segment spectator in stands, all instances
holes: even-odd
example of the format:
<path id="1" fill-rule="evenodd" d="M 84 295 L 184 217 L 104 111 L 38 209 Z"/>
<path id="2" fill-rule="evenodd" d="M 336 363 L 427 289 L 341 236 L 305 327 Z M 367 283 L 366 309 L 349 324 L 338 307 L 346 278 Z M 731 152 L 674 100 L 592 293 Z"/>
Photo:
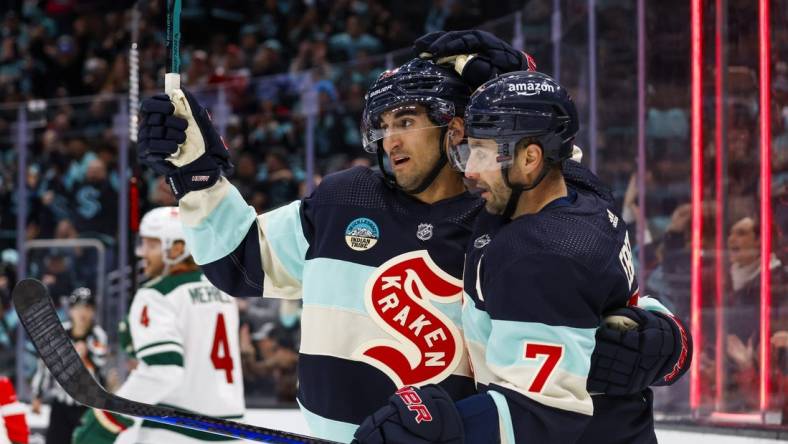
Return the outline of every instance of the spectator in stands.
<path id="1" fill-rule="evenodd" d="M 686 202 L 676 207 L 672 214 L 669 225 L 661 238 L 656 242 L 655 251 L 657 266 L 645 282 L 645 294 L 656 297 L 673 311 L 678 316 L 684 320 L 689 319 L 690 297 L 689 293 L 691 224 L 691 205 Z"/>
<path id="2" fill-rule="evenodd" d="M 267 153 L 265 159 L 265 163 L 267 171 L 267 175 L 262 185 L 262 189 L 267 197 L 267 208 L 274 208 L 292 201 L 298 197 L 298 182 L 295 180 L 293 172 L 290 168 L 286 150 L 279 148 L 274 148 Z"/>
<path id="3" fill-rule="evenodd" d="M 84 180 L 74 184 L 72 207 L 74 211 L 75 225 L 80 233 L 90 236 L 103 235 L 110 240 L 116 236 L 117 228 L 118 195 L 117 190 L 108 179 L 108 174 L 105 162 L 97 157 L 88 162 Z"/>
<path id="4" fill-rule="evenodd" d="M 728 239 L 728 246 L 730 262 L 731 291 L 726 301 L 725 314 L 725 330 L 727 334 L 724 341 L 726 353 L 726 367 L 729 378 L 726 385 L 728 408 L 733 411 L 758 410 L 759 384 L 759 357 L 758 350 L 760 339 L 759 323 L 760 319 L 760 228 L 758 219 L 748 216 L 739 219 L 731 227 Z M 784 266 L 776 256 L 772 255 L 770 265 L 772 284 L 772 321 L 773 331 L 788 330 L 788 274 Z M 788 386 L 783 385 L 788 367 L 785 354 L 778 353 L 772 361 L 772 372 L 775 383 L 774 392 L 776 405 L 782 406 L 783 396 L 788 390 Z"/>
<path id="5" fill-rule="evenodd" d="M 71 263 L 68 253 L 64 249 L 56 248 L 50 250 L 43 254 L 43 260 L 31 255 L 31 275 L 40 279 L 48 288 L 50 296 L 53 297 L 56 305 L 60 302 L 58 298 L 68 295 L 77 285 L 77 280 L 74 268 L 75 264 Z M 43 269 L 38 272 L 33 268 L 34 265 L 43 263 Z"/>
<path id="6" fill-rule="evenodd" d="M 345 32 L 340 33 L 335 35 L 330 38 L 329 43 L 330 50 L 339 58 L 345 60 L 351 60 L 356 57 L 358 51 L 363 50 L 370 54 L 376 54 L 382 52 L 382 45 L 379 39 L 367 33 L 364 27 L 362 20 L 358 15 L 352 14 L 347 17 L 345 28 Z"/>
<path id="7" fill-rule="evenodd" d="M 257 313 L 257 322 L 247 322 L 242 327 L 240 336 L 242 361 L 245 377 L 251 382 L 250 386 L 262 382 L 272 383 L 278 401 L 295 402 L 296 388 L 296 370 L 300 337 L 299 330 L 300 309 L 297 301 L 283 300 L 271 300 L 266 298 L 267 311 Z"/>

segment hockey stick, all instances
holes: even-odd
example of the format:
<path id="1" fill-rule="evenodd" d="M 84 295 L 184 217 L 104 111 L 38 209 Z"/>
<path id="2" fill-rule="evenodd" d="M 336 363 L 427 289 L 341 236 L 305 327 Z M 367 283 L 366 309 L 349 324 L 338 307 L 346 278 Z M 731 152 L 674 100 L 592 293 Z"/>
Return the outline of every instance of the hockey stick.
<path id="1" fill-rule="evenodd" d="M 165 76 L 165 93 L 169 95 L 174 90 L 180 88 L 180 41 L 181 35 L 180 28 L 181 0 L 167 0 L 166 44 L 168 51 L 168 64 Z"/>
<path id="2" fill-rule="evenodd" d="M 139 34 L 141 10 L 143 3 L 137 0 L 132 7 L 132 29 L 131 44 L 129 52 L 129 133 L 130 149 L 128 158 L 130 169 L 128 196 L 128 222 L 127 245 L 132 247 L 136 241 L 136 236 L 139 231 L 140 217 L 139 178 L 141 174 L 137 159 L 137 151 L 140 105 L 139 82 Z M 137 270 L 137 258 L 133 248 L 128 248 L 127 264 L 130 268 L 130 292 L 138 287 L 139 282 Z M 128 310 L 128 302 L 130 298 L 126 297 L 120 304 L 124 310 Z M 129 294 L 122 291 L 123 296 Z"/>
<path id="3" fill-rule="evenodd" d="M 331 441 L 214 418 L 163 407 L 136 402 L 109 393 L 102 388 L 85 367 L 57 316 L 55 308 L 46 288 L 40 281 L 33 279 L 25 279 L 17 283 L 13 291 L 14 305 L 22 324 L 32 340 L 40 356 L 54 377 L 65 391 L 77 402 L 90 407 L 126 415 L 229 437 L 274 444 L 336 444 Z"/>

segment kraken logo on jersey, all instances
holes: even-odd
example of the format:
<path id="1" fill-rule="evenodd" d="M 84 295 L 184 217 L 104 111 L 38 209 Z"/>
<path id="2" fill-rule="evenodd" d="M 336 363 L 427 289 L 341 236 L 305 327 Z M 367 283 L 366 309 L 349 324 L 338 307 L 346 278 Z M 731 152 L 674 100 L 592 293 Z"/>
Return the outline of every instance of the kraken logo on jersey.
<path id="1" fill-rule="evenodd" d="M 435 304 L 457 303 L 461 299 L 462 282 L 445 272 L 432 261 L 425 249 L 400 255 L 379 266 L 367 282 L 365 292 L 365 305 L 372 319 L 394 339 L 377 339 L 364 343 L 353 353 L 354 357 L 379 369 L 392 379 L 398 387 L 439 382 L 451 374 L 462 358 L 463 348 L 460 330 Z"/>
<path id="2" fill-rule="evenodd" d="M 349 223 L 346 229 L 345 239 L 348 246 L 352 249 L 358 251 L 364 251 L 370 249 L 376 244 L 380 234 L 378 227 L 375 222 L 367 218 L 358 218 Z"/>

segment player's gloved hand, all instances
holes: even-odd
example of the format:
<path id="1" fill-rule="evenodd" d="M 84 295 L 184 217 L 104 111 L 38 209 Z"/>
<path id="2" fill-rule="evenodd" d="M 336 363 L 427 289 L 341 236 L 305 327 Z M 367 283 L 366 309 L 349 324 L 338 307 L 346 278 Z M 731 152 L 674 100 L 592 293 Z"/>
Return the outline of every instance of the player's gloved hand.
<path id="1" fill-rule="evenodd" d="M 140 162 L 148 166 L 158 173 L 166 176 L 169 185 L 178 199 L 190 191 L 204 189 L 213 185 L 223 173 L 230 175 L 232 168 L 227 147 L 213 126 L 207 110 L 199 104 L 192 94 L 184 90 L 178 89 L 173 92 L 171 97 L 162 94 L 144 100 L 141 105 L 141 121 L 138 140 L 138 154 Z"/>
<path id="2" fill-rule="evenodd" d="M 639 392 L 654 384 L 659 385 L 670 384 L 688 369 L 691 353 L 691 342 L 679 321 L 670 316 L 636 307 L 616 309 L 605 318 L 606 324 L 596 330 L 596 344 L 591 360 L 591 366 L 587 382 L 588 391 L 594 393 L 604 393 L 610 395 L 625 395 Z"/>
<path id="3" fill-rule="evenodd" d="M 133 420 L 122 416 L 99 410 L 90 409 L 81 417 L 81 424 L 73 431 L 71 444 L 112 444 L 120 433 L 125 430 L 133 424 Z"/>
<path id="4" fill-rule="evenodd" d="M 362 444 L 425 444 L 429 443 L 464 444 L 463 422 L 452 399 L 445 390 L 436 385 L 428 385 L 421 388 L 405 387 L 397 391 L 390 399 L 388 404 L 364 420 L 355 433 L 353 443 Z"/>
<path id="5" fill-rule="evenodd" d="M 478 30 L 447 31 L 438 31 L 422 36 L 414 42 L 414 51 L 418 57 L 432 60 L 439 64 L 447 64 L 452 66 L 461 76 L 466 83 L 474 89 L 491 79 L 503 73 L 521 70 L 536 70 L 536 63 L 531 56 L 514 48 L 509 44 L 489 32 Z"/>

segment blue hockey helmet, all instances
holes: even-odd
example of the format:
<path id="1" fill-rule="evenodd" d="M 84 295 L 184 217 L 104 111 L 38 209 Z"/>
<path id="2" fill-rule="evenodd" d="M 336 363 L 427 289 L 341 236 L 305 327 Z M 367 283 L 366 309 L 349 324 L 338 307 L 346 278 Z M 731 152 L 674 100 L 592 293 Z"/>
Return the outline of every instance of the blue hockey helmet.
<path id="1" fill-rule="evenodd" d="M 381 148 L 379 142 L 385 137 L 385 133 L 380 127 L 380 118 L 383 113 L 405 106 L 421 105 L 425 108 L 429 118 L 438 127 L 446 127 L 454 116 L 462 117 L 471 92 L 469 87 L 453 69 L 438 65 L 429 60 L 416 58 L 395 69 L 386 71 L 371 85 L 365 97 L 365 105 L 362 117 L 361 130 L 364 149 L 371 153 L 376 153 Z"/>
<path id="2" fill-rule="evenodd" d="M 511 216 L 521 193 L 534 188 L 543 180 L 552 165 L 559 164 L 573 155 L 573 142 L 579 128 L 578 114 L 572 98 L 564 88 L 548 75 L 533 71 L 518 71 L 502 75 L 480 86 L 471 97 L 465 113 L 465 135 L 467 139 L 460 143 L 449 146 L 449 158 L 456 169 L 467 173 L 500 170 L 506 184 L 513 192 L 503 214 Z M 516 148 L 524 142 L 537 144 L 542 149 L 545 163 L 538 177 L 530 184 L 511 183 L 509 176 L 509 169 L 514 161 Z"/>
<path id="3" fill-rule="evenodd" d="M 465 135 L 470 138 L 479 139 L 495 139 L 499 145 L 499 159 L 512 159 L 518 142 L 524 139 L 529 139 L 540 145 L 548 163 L 558 163 L 571 157 L 573 149 L 573 141 L 579 129 L 579 120 L 577 110 L 573 101 L 567 90 L 546 74 L 532 71 L 518 71 L 505 74 L 484 84 L 472 95 L 465 116 Z M 465 168 L 463 159 L 453 158 L 455 164 Z"/>

